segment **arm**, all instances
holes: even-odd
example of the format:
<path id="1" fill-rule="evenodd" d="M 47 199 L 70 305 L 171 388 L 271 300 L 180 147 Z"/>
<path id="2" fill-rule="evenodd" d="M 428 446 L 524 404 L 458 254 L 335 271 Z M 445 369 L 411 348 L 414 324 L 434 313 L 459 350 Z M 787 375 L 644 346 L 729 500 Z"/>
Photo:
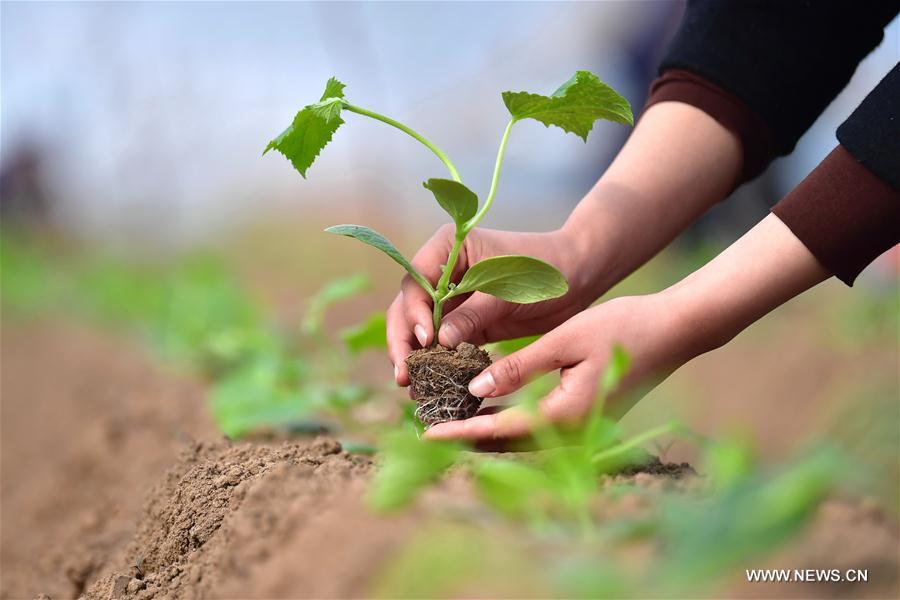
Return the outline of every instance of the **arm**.
<path id="1" fill-rule="evenodd" d="M 459 271 L 489 256 L 526 252 L 553 264 L 563 272 L 570 284 L 570 292 L 562 299 L 530 305 L 515 305 L 478 292 L 446 309 L 438 340 L 445 346 L 454 347 L 463 340 L 478 344 L 495 340 L 544 333 L 590 305 L 607 290 L 657 253 L 702 213 L 730 192 L 740 171 L 742 158 L 740 142 L 734 134 L 703 111 L 683 103 L 665 102 L 646 110 L 620 154 L 560 230 L 546 233 L 519 233 L 475 229 L 466 240 L 457 263 Z M 408 384 L 404 360 L 413 347 L 430 345 L 435 334 L 431 320 L 430 298 L 415 282 L 406 277 L 386 317 L 389 351 L 398 385 Z M 435 280 L 452 244 L 452 230 L 444 228 L 425 244 L 412 261 L 418 271 Z"/>
<path id="2" fill-rule="evenodd" d="M 716 120 L 697 108 L 680 102 L 664 102 L 652 106 L 645 111 L 633 133 L 610 167 L 575 209 L 563 227 L 564 234 L 571 239 L 585 271 L 595 299 L 651 258 L 712 206 L 727 196 L 733 188 L 741 170 L 742 150 L 738 138 Z"/>
<path id="3" fill-rule="evenodd" d="M 813 2 L 794 0 L 689 0 L 681 25 L 660 65 L 661 78 L 655 82 L 651 100 L 672 99 L 688 102 L 733 125 L 749 120 L 729 105 L 736 101 L 746 107 L 755 123 L 739 128 L 747 159 L 743 180 L 753 179 L 776 156 L 790 154 L 797 141 L 847 83 L 864 57 L 883 41 L 885 27 L 897 14 L 900 5 L 894 0 L 870 0 L 863 11 L 855 0 L 832 0 Z"/>
<path id="4" fill-rule="evenodd" d="M 591 409 L 597 392 L 597 386 L 612 346 L 619 343 L 632 355 L 632 371 L 619 392 L 649 380 L 660 381 L 692 358 L 725 344 L 745 328 L 780 305 L 831 276 L 781 221 L 771 214 L 712 261 L 677 284 L 655 295 L 618 298 L 583 312 L 529 346 L 495 363 L 469 384 L 473 394 L 494 397 L 510 394 L 538 374 L 561 369 L 560 383 L 540 405 L 541 416 L 552 421 L 575 421 Z M 528 434 L 535 417 L 516 407 L 493 414 L 436 425 L 425 436 L 434 439 L 456 438 L 474 440 L 514 438 Z M 609 405 L 612 416 L 621 416 L 631 407 L 621 402 Z"/>

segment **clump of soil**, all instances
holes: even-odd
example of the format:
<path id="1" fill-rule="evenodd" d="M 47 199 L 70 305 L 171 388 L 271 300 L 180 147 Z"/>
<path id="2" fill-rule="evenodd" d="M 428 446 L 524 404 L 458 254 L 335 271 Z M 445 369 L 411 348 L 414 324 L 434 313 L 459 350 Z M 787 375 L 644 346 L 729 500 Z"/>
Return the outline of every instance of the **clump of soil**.
<path id="1" fill-rule="evenodd" d="M 449 349 L 439 345 L 413 351 L 406 360 L 408 369 L 412 396 L 417 403 L 416 416 L 428 427 L 441 422 L 464 419 L 474 416 L 480 407 L 482 399 L 474 396 L 468 392 L 469 382 L 479 373 L 492 364 L 487 352 L 471 344 L 463 342 L 455 349 Z"/>

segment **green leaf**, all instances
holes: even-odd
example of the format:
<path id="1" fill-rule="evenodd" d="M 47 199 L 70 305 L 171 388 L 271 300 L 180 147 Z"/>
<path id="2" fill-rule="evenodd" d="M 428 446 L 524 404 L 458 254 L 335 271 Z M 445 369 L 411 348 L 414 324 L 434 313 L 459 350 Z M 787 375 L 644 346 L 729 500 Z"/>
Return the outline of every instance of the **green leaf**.
<path id="1" fill-rule="evenodd" d="M 525 256 L 498 256 L 483 260 L 470 267 L 460 282 L 452 291 L 451 296 L 477 291 L 483 292 L 511 302 L 526 304 L 542 301 L 563 296 L 569 289 L 564 277 L 555 267 L 541 260 Z"/>
<path id="2" fill-rule="evenodd" d="M 502 94 L 504 102 L 512 116 L 517 120 L 529 118 L 537 120 L 548 126 L 554 125 L 570 133 L 574 133 L 586 141 L 595 121 L 600 118 L 620 123 L 633 125 L 633 115 L 628 101 L 589 71 L 578 71 L 573 77 L 561 86 L 550 96 L 546 96 L 524 92 L 506 92 Z"/>
<path id="3" fill-rule="evenodd" d="M 328 143 L 343 121 L 340 117 L 344 85 L 334 77 L 327 82 L 325 91 L 319 103 L 307 106 L 298 112 L 290 126 L 268 144 L 262 155 L 273 149 L 282 153 L 305 178 L 307 171 L 321 151 Z"/>
<path id="4" fill-rule="evenodd" d="M 528 336 L 499 341 L 492 343 L 486 348 L 492 355 L 497 354 L 505 356 L 521 350 L 539 339 L 541 335 Z"/>
<path id="5" fill-rule="evenodd" d="M 330 98 L 314 104 L 309 107 L 315 115 L 322 118 L 327 122 L 339 117 L 342 109 L 343 109 L 343 100 L 340 98 Z"/>
<path id="6" fill-rule="evenodd" d="M 705 471 L 717 491 L 727 490 L 735 487 L 743 480 L 751 476 L 756 465 L 756 460 L 750 440 L 734 437 L 715 441 L 709 443 L 704 454 L 704 463 Z"/>
<path id="7" fill-rule="evenodd" d="M 376 454 L 377 448 L 375 445 L 361 441 L 345 439 L 340 439 L 339 442 L 343 450 L 349 454 L 353 454 L 369 456 Z"/>
<path id="8" fill-rule="evenodd" d="M 372 315 L 364 322 L 356 326 L 344 329 L 339 334 L 350 354 L 357 354 L 367 349 L 384 349 L 387 347 L 386 332 L 386 319 L 383 311 Z"/>
<path id="9" fill-rule="evenodd" d="M 513 460 L 488 460 L 479 464 L 474 473 L 476 484 L 481 495 L 485 501 L 504 514 L 515 517 L 524 516 L 533 510 L 552 484 L 544 471 L 537 467 Z"/>
<path id="10" fill-rule="evenodd" d="M 478 196 L 461 183 L 452 180 L 433 178 L 423 183 L 424 187 L 432 192 L 440 205 L 452 218 L 459 228 L 476 214 L 478 207 Z"/>
<path id="11" fill-rule="evenodd" d="M 302 331 L 309 335 L 319 331 L 326 312 L 333 304 L 349 298 L 367 290 L 371 288 L 371 281 L 367 275 L 360 273 L 333 280 L 325 284 L 313 297 L 310 302 L 301 324 Z"/>
<path id="12" fill-rule="evenodd" d="M 324 92 L 320 99 L 322 101 L 333 98 L 343 98 L 344 94 L 343 90 L 347 86 L 334 77 L 331 77 L 326 83 L 326 87 Z"/>
<path id="13" fill-rule="evenodd" d="M 625 376 L 630 368 L 631 359 L 628 354 L 620 345 L 616 344 L 613 347 L 604 372 L 602 382 L 602 389 L 605 394 L 612 392 L 619 384 Z"/>
<path id="14" fill-rule="evenodd" d="M 304 373 L 302 364 L 288 360 L 278 354 L 262 355 L 233 371 L 215 382 L 211 395 L 212 412 L 217 423 L 224 433 L 232 439 L 237 438 L 257 428 L 276 425 L 305 417 L 310 413 L 313 407 L 309 398 L 302 393 L 300 385 Z"/>
<path id="15" fill-rule="evenodd" d="M 386 254 L 405 269 L 432 297 L 435 291 L 432 286 L 411 264 L 387 238 L 370 228 L 357 225 L 344 224 L 330 227 L 324 230 L 327 232 L 354 238 L 363 243 L 377 248 Z"/>
<path id="16" fill-rule="evenodd" d="M 420 491 L 431 483 L 438 480 L 444 472 L 454 464 L 462 448 L 459 443 L 438 441 L 420 441 L 415 431 L 409 428 L 404 428 L 385 435 L 379 442 L 383 458 L 383 463 L 375 478 L 368 500 L 371 506 L 377 510 L 388 510 L 401 507 L 411 502 Z"/>

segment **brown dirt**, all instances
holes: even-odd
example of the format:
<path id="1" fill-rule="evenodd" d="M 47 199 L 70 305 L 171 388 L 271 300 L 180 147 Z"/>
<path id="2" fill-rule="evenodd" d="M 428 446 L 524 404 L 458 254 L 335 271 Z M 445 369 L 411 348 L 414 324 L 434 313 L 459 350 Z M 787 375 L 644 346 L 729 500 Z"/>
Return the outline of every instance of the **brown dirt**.
<path id="1" fill-rule="evenodd" d="M 466 419 L 475 415 L 481 404 L 482 399 L 474 396 L 468 392 L 468 383 L 479 373 L 491 364 L 491 359 L 487 352 L 471 344 L 463 342 L 455 349 L 450 349 L 439 346 L 412 351 L 406 362 L 409 374 L 411 395 L 417 404 L 416 414 L 427 427 L 446 421 Z"/>
<path id="2" fill-rule="evenodd" d="M 203 390 L 199 384 L 152 366 L 144 354 L 130 344 L 73 326 L 54 323 L 23 326 L 3 320 L 0 390 L 0 440 L 0 478 L 2 485 L 0 548 L 0 598 L 31 598 L 42 591 L 57 599 L 77 596 L 125 546 L 133 530 L 146 491 L 175 460 L 184 439 L 218 435 L 202 408 Z"/>
<path id="3" fill-rule="evenodd" d="M 313 533 L 320 520 L 336 508 L 363 513 L 358 503 L 363 481 L 371 466 L 371 460 L 346 454 L 335 440 L 321 438 L 309 444 L 286 443 L 277 447 L 248 444 L 197 443 L 186 449 L 180 460 L 151 491 L 140 524 L 117 569 L 95 582 L 85 593 L 87 599 L 178 597 L 246 597 L 249 592 L 265 597 L 297 592 L 289 587 L 279 594 L 279 578 L 296 583 L 303 568 L 297 566 L 299 556 L 306 556 L 305 563 L 318 563 L 317 557 L 307 556 L 314 545 L 308 546 L 303 554 L 283 553 L 284 547 Z M 354 571 L 334 583 L 322 577 L 305 588 L 304 595 L 340 595 L 353 592 L 368 565 L 377 564 L 376 548 L 370 547 L 362 554 L 366 563 L 353 565 Z M 327 561 L 337 562 L 327 547 L 320 555 Z M 273 560 L 278 567 L 274 573 L 264 573 Z M 247 587 L 247 578 L 252 572 L 253 587 Z M 354 540 L 345 534 L 348 550 Z"/>
<path id="4" fill-rule="evenodd" d="M 323 598 L 362 597 L 376 590 L 384 569 L 418 533 L 428 530 L 439 514 L 475 514 L 477 528 L 490 536 L 504 528 L 479 510 L 468 480 L 457 473 L 432 490 L 412 510 L 396 516 L 377 516 L 364 507 L 365 488 L 373 468 L 369 459 L 348 455 L 331 439 L 281 444 L 231 444 L 219 438 L 205 415 L 202 385 L 150 366 L 148 360 L 128 344 L 73 327 L 48 324 L 37 326 L 4 328 L 2 339 L 2 563 L 0 597 L 29 598 L 44 593 L 57 600 L 84 594 L 86 598 Z M 864 587 L 748 584 L 738 580 L 721 590 L 727 597 L 897 597 L 898 528 L 877 506 L 841 499 L 824 504 L 809 533 L 779 555 L 746 568 L 817 568 L 870 568 L 870 583 Z M 606 484 L 632 483 L 647 488 L 703 489 L 703 478 L 693 477 L 691 467 L 652 461 L 638 472 L 606 477 Z M 614 520 L 647 510 L 641 494 L 616 494 L 596 510 Z"/>

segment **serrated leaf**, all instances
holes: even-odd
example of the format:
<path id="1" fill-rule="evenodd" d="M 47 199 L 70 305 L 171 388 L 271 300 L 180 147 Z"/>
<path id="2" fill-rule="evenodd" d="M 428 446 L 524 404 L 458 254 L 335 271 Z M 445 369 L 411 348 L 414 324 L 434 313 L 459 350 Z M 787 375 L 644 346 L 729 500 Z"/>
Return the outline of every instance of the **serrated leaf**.
<path id="1" fill-rule="evenodd" d="M 330 98 L 314 104 L 309 107 L 315 115 L 322 118 L 327 122 L 339 117 L 342 109 L 343 109 L 343 102 L 341 98 Z"/>
<path id="2" fill-rule="evenodd" d="M 332 98 L 343 98 L 344 94 L 343 90 L 347 86 L 334 77 L 331 77 L 326 83 L 325 90 L 319 101 L 323 101 Z"/>
<path id="3" fill-rule="evenodd" d="M 386 318 L 384 312 L 380 312 L 372 315 L 364 322 L 356 326 L 344 329 L 339 334 L 350 354 L 357 354 L 367 349 L 383 349 L 387 347 L 386 332 Z"/>
<path id="4" fill-rule="evenodd" d="M 527 304 L 546 300 L 563 296 L 568 290 L 568 285 L 563 275 L 552 265 L 536 258 L 524 256 L 498 256 L 483 260 L 470 267 L 451 294 L 456 295 L 477 291 L 483 292 L 511 302 Z"/>
<path id="5" fill-rule="evenodd" d="M 567 132 L 576 134 L 586 141 L 596 119 L 604 119 L 625 124 L 633 125 L 633 115 L 627 100 L 589 71 L 578 71 L 573 77 L 562 85 L 550 96 L 546 96 L 524 92 L 504 92 L 502 95 L 504 102 L 512 116 L 516 119 L 534 118 L 548 126 L 557 126 Z"/>
<path id="6" fill-rule="evenodd" d="M 331 140 L 335 132 L 343 122 L 339 115 L 341 110 L 337 102 L 329 100 L 343 98 L 344 84 L 332 77 L 327 83 L 325 91 L 319 103 L 307 106 L 298 112 L 290 126 L 268 144 L 263 153 L 264 156 L 269 150 L 275 149 L 286 157 L 304 178 L 308 169 L 322 150 Z"/>
<path id="7" fill-rule="evenodd" d="M 438 203 L 451 217 L 457 226 L 461 226 L 476 214 L 478 207 L 478 196 L 461 183 L 449 179 L 433 178 L 423 183 L 424 187 L 433 193 Z"/>
<path id="8" fill-rule="evenodd" d="M 430 283 L 422 276 L 388 239 L 373 229 L 364 226 L 345 224 L 326 228 L 326 232 L 354 238 L 383 252 L 399 264 L 432 296 L 434 291 Z"/>

